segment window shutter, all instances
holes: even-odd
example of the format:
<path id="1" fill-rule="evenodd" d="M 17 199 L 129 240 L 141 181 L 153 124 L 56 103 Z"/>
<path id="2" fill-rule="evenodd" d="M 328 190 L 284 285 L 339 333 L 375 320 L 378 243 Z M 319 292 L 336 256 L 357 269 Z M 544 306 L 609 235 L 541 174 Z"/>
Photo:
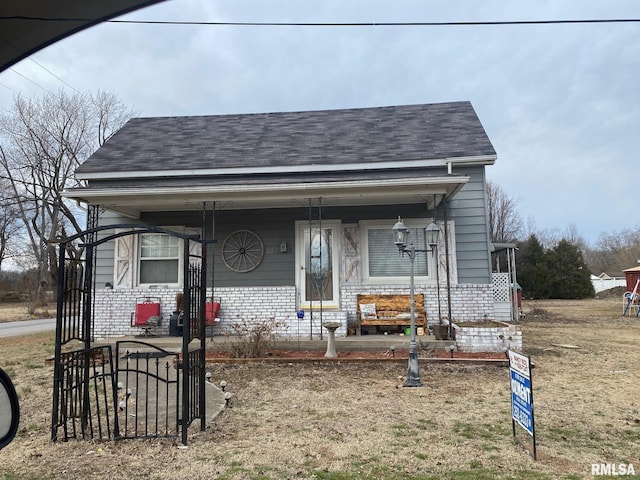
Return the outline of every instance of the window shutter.
<path id="1" fill-rule="evenodd" d="M 359 228 L 357 224 L 351 225 L 343 225 L 343 243 L 342 247 L 343 257 L 343 282 L 346 284 L 357 284 L 361 283 L 360 254 L 360 237 Z"/>
<path id="2" fill-rule="evenodd" d="M 114 254 L 114 288 L 132 288 L 133 284 L 133 255 L 134 235 L 128 235 L 115 239 Z M 125 230 L 118 229 L 115 233 L 119 233 Z"/>
<path id="3" fill-rule="evenodd" d="M 457 284 L 457 262 L 455 238 L 455 222 L 451 219 L 447 224 L 449 247 L 449 256 L 450 278 L 450 282 L 453 284 Z M 446 277 L 446 254 L 444 230 L 444 226 L 443 222 L 438 222 L 438 226 L 440 227 L 442 233 L 438 240 L 438 263 L 440 282 L 445 281 Z"/>

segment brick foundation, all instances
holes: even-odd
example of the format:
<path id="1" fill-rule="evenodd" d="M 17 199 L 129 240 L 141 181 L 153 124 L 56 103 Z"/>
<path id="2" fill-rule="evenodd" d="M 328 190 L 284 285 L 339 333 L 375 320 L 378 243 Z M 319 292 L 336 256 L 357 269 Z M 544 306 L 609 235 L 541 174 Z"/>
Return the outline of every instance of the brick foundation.
<path id="1" fill-rule="evenodd" d="M 216 288 L 215 298 L 220 300 L 219 322 L 207 329 L 207 335 L 220 335 L 230 332 L 232 323 L 244 322 L 248 324 L 271 321 L 283 325 L 277 329 L 277 334 L 282 337 L 307 339 L 320 337 L 321 323 L 339 321 L 344 325 L 336 331 L 336 336 L 346 336 L 348 326 L 356 323 L 356 298 L 358 294 L 408 294 L 407 286 L 374 286 L 350 285 L 341 287 L 341 309 L 320 309 L 318 304 L 313 311 L 306 311 L 303 320 L 297 317 L 297 294 L 294 286 L 228 288 Z M 150 290 L 130 289 L 99 289 L 95 291 L 94 316 L 94 337 L 105 338 L 141 334 L 140 328 L 130 327 L 131 315 L 137 302 L 147 296 L 160 297 L 162 322 L 151 330 L 152 335 L 169 335 L 170 315 L 176 309 L 175 297 L 179 290 L 166 288 Z M 451 287 L 452 319 L 456 322 L 476 321 L 494 318 L 492 285 L 459 284 Z M 436 287 L 431 285 L 416 285 L 415 292 L 424 294 L 428 320 L 430 324 L 438 323 L 438 297 Z M 440 287 L 440 308 L 443 319 L 447 318 L 446 287 Z M 327 336 L 326 329 L 321 335 Z"/>

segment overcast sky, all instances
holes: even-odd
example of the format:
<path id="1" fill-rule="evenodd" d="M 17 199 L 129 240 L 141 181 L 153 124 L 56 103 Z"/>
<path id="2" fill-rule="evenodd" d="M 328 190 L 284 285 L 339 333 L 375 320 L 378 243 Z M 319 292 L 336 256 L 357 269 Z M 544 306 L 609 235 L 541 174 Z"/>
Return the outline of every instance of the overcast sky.
<path id="1" fill-rule="evenodd" d="M 170 26 L 104 23 L 55 44 L 0 74 L 0 108 L 9 109 L 16 94 L 29 96 L 73 88 L 81 92 L 112 91 L 143 116 L 166 116 L 291 111 L 430 103 L 471 100 L 499 156 L 495 165 L 487 168 L 487 176 L 518 202 L 518 211 L 533 229 L 564 232 L 570 223 L 593 246 L 601 233 L 612 233 L 640 226 L 640 162 L 638 158 L 640 130 L 640 23 L 483 26 L 301 27 L 245 26 Z M 296 0 L 171 0 L 128 15 L 121 19 L 220 22 L 455 22 L 640 18 L 640 3 L 636 0 L 499 0 L 359 0 L 304 1 Z"/>

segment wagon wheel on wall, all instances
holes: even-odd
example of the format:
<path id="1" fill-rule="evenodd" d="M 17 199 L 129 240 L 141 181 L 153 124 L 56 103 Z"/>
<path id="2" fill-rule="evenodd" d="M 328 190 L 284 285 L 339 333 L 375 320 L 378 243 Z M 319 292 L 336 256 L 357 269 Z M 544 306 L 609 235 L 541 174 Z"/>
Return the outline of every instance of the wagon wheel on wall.
<path id="1" fill-rule="evenodd" d="M 222 247 L 222 258 L 226 266 L 231 270 L 240 273 L 245 273 L 253 270 L 259 266 L 263 258 L 264 252 L 264 247 L 260 238 L 254 233 L 248 230 L 237 230 L 230 234 L 224 241 Z"/>

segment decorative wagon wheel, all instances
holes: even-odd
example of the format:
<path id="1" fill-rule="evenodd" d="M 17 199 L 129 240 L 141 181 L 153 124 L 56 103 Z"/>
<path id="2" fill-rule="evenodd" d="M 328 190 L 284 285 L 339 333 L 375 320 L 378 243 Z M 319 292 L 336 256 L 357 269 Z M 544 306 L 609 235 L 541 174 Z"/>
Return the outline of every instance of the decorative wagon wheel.
<path id="1" fill-rule="evenodd" d="M 260 238 L 254 233 L 248 230 L 237 230 L 230 234 L 224 241 L 222 247 L 222 258 L 226 266 L 231 270 L 240 273 L 245 273 L 253 270 L 259 266 L 263 258 L 264 252 L 264 247 Z"/>

